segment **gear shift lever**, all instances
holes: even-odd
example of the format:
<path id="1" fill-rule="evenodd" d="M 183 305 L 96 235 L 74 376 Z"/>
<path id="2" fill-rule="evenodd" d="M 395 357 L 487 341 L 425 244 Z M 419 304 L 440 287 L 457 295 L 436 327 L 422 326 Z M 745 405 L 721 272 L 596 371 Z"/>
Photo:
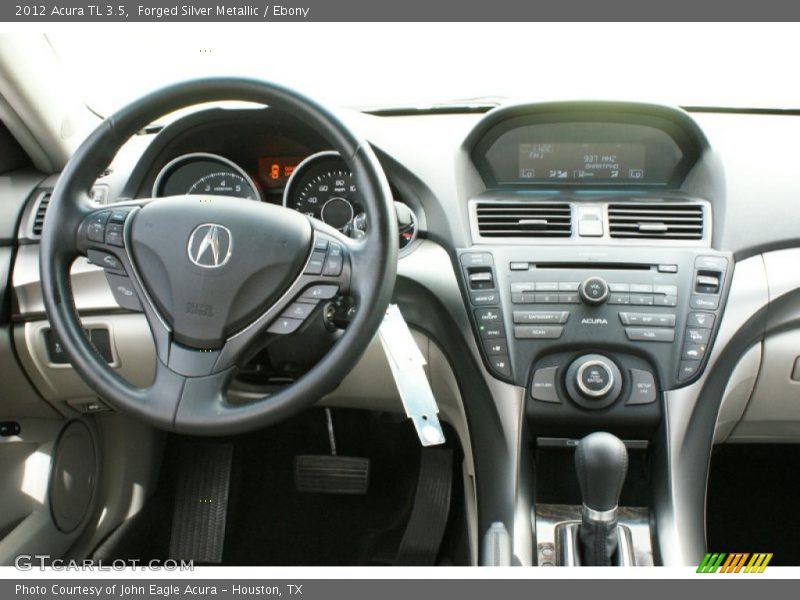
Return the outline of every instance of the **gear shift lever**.
<path id="1" fill-rule="evenodd" d="M 582 512 L 582 522 L 579 530 L 580 550 L 582 564 L 594 566 L 610 566 L 617 549 L 618 540 L 617 521 L 618 502 L 627 471 L 628 457 L 624 443 L 614 435 L 604 432 L 597 432 L 584 437 L 579 443 L 575 452 L 575 466 L 583 501 Z"/>

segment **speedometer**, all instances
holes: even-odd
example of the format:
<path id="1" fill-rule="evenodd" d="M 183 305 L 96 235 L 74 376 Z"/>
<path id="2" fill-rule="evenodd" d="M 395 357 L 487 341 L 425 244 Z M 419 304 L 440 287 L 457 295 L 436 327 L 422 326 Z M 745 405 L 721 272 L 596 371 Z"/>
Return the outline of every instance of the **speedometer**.
<path id="1" fill-rule="evenodd" d="M 322 152 L 311 156 L 298 165 L 284 192 L 284 205 L 317 219 L 339 230 L 347 230 L 356 215 L 363 211 L 360 196 L 353 176 L 337 152 Z"/>

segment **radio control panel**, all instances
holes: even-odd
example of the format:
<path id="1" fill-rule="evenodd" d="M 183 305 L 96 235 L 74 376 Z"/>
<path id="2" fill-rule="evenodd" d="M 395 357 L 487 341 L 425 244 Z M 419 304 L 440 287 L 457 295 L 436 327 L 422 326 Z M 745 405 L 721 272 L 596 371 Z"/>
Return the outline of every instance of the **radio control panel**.
<path id="1" fill-rule="evenodd" d="M 613 358 L 615 352 L 639 356 L 650 365 L 649 373 L 659 381 L 658 389 L 670 389 L 691 383 L 702 373 L 719 324 L 732 271 L 732 257 L 703 248 L 608 247 L 548 248 L 499 246 L 460 250 L 457 257 L 465 298 L 486 366 L 498 378 L 530 388 L 539 361 L 548 354 L 575 351 L 575 357 L 595 353 Z M 621 379 L 630 379 L 631 373 L 621 373 Z M 562 367 L 560 377 L 564 377 L 567 365 Z"/>

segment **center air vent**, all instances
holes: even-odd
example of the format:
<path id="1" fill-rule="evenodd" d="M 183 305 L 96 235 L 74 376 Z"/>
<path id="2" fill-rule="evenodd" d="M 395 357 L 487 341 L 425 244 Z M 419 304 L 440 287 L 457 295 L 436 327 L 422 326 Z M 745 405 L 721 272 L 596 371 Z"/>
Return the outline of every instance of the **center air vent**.
<path id="1" fill-rule="evenodd" d="M 32 226 L 32 233 L 36 236 L 41 236 L 46 212 L 48 207 L 51 196 L 51 192 L 46 192 L 41 194 L 38 200 L 35 214 Z"/>
<path id="2" fill-rule="evenodd" d="M 698 204 L 637 204 L 609 204 L 608 209 L 610 236 L 615 238 L 662 239 L 677 240 L 699 240 L 703 238 L 704 226 L 703 206 Z"/>
<path id="3" fill-rule="evenodd" d="M 500 203 L 481 202 L 477 204 L 477 221 L 479 234 L 485 238 L 501 238 L 505 237 L 526 238 L 565 238 L 571 236 L 571 206 L 567 203 L 508 202 Z"/>

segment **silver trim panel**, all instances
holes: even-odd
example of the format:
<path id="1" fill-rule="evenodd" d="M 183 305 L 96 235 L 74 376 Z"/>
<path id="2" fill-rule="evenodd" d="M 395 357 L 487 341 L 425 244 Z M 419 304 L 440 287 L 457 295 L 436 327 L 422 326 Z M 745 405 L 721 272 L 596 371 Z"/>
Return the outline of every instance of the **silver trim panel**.
<path id="1" fill-rule="evenodd" d="M 664 392 L 664 415 L 667 438 L 665 464 L 657 466 L 667 471 L 654 473 L 654 511 L 658 535 L 659 555 L 664 566 L 687 566 L 699 564 L 705 550 L 705 522 L 703 510 L 698 511 L 695 498 L 698 469 L 706 475 L 710 456 L 697 456 L 685 451 L 687 441 L 694 433 L 710 425 L 694 421 L 695 407 L 701 392 L 723 351 L 735 335 L 754 314 L 766 306 L 769 300 L 767 277 L 763 259 L 761 255 L 736 263 L 725 312 L 706 368 L 699 380 L 689 386 Z"/>

